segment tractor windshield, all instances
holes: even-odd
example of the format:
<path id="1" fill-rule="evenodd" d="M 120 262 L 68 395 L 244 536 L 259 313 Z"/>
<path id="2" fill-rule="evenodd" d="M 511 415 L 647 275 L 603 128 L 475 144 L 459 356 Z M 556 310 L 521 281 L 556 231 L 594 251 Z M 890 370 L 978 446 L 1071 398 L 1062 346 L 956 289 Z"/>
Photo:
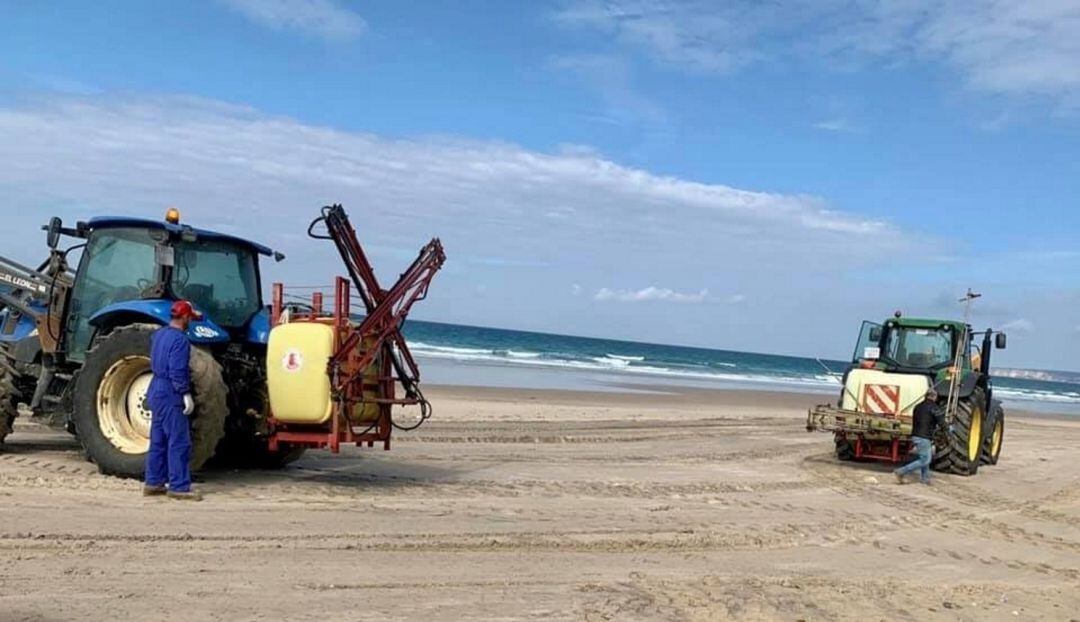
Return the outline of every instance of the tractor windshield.
<path id="1" fill-rule="evenodd" d="M 953 337 L 952 331 L 947 328 L 919 328 L 899 326 L 891 326 L 887 334 L 883 356 L 901 367 L 924 369 L 928 369 L 945 365 L 951 362 Z"/>
<path id="2" fill-rule="evenodd" d="M 262 307 L 256 260 L 252 250 L 234 243 L 218 240 L 200 240 L 193 242 L 184 242 L 176 246 L 175 265 L 172 274 L 171 286 L 173 294 L 180 298 L 190 300 L 207 313 L 208 317 L 223 327 L 233 328 L 245 325 Z"/>

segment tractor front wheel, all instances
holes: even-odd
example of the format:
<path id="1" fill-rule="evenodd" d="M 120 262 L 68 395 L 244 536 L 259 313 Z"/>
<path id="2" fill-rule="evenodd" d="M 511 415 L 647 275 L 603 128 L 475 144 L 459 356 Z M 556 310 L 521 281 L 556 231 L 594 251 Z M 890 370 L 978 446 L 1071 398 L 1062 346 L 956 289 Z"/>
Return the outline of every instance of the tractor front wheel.
<path id="1" fill-rule="evenodd" d="M 144 473 L 146 454 L 149 448 L 151 417 L 147 396 L 152 376 L 150 365 L 150 337 L 157 327 L 145 325 L 136 325 L 118 329 L 103 338 L 89 351 L 84 365 L 78 375 L 74 390 L 73 422 L 87 459 L 97 464 L 101 473 L 124 477 L 141 478 Z M 224 420 L 228 413 L 226 402 L 227 390 L 220 366 L 208 352 L 193 346 L 190 363 L 196 409 L 191 419 L 192 446 L 191 467 L 198 470 L 213 456 L 214 450 L 224 433 Z"/>
<path id="2" fill-rule="evenodd" d="M 0 344 L 0 445 L 2 445 L 5 439 L 11 432 L 13 428 L 14 421 L 18 414 L 18 406 L 20 395 L 16 385 L 18 374 L 14 367 L 14 359 L 10 354 L 8 344 Z"/>
<path id="3" fill-rule="evenodd" d="M 933 466 L 937 470 L 968 476 L 976 474 L 981 463 L 984 435 L 984 423 L 986 419 L 985 394 L 981 388 L 977 388 L 967 397 L 959 400 L 954 419 L 949 427 L 940 434 L 935 445 L 935 452 Z"/>
<path id="4" fill-rule="evenodd" d="M 854 443 L 845 437 L 836 434 L 835 439 L 835 449 L 837 458 L 842 461 L 850 461 L 855 460 L 855 450 Z"/>
<path id="5" fill-rule="evenodd" d="M 995 401 L 992 407 L 990 420 L 993 420 L 993 427 L 987 436 L 983 446 L 983 451 L 981 460 L 982 464 L 991 465 L 997 465 L 1003 444 L 1005 424 L 1005 416 L 1001 404 Z"/>

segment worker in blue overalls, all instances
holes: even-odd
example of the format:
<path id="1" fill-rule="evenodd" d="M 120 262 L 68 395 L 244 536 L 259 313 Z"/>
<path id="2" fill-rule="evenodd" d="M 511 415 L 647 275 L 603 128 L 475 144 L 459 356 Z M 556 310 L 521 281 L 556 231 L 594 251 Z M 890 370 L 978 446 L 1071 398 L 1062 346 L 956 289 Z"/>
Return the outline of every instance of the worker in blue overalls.
<path id="1" fill-rule="evenodd" d="M 191 346 L 186 334 L 191 321 L 203 318 L 189 302 L 181 300 L 172 304 L 170 324 L 156 331 L 151 338 L 151 363 L 153 378 L 148 391 L 148 401 L 152 414 L 149 452 L 146 460 L 144 496 L 166 495 L 173 499 L 201 500 L 201 494 L 191 489 L 190 459 L 192 447 L 189 419 L 195 408 L 192 392 L 190 361 Z"/>

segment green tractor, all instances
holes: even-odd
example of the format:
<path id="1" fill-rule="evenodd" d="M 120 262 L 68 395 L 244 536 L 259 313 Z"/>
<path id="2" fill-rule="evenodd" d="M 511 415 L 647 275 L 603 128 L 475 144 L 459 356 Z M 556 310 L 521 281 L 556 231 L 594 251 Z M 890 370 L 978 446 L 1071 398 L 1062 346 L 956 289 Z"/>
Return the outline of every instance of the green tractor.
<path id="1" fill-rule="evenodd" d="M 1001 403 L 994 399 L 990 367 L 991 351 L 1006 348 L 1006 335 L 988 330 L 976 334 L 966 322 L 944 320 L 907 318 L 898 313 L 882 324 L 864 321 L 851 364 L 843 376 L 841 396 L 836 405 L 819 405 L 808 412 L 807 430 L 833 432 L 837 457 L 842 460 L 878 460 L 895 463 L 905 461 L 910 448 L 913 412 L 932 386 L 939 395 L 938 407 L 944 411 L 947 424 L 936 432 L 933 469 L 961 475 L 974 475 L 982 464 L 997 464 L 1003 445 L 1005 418 Z"/>

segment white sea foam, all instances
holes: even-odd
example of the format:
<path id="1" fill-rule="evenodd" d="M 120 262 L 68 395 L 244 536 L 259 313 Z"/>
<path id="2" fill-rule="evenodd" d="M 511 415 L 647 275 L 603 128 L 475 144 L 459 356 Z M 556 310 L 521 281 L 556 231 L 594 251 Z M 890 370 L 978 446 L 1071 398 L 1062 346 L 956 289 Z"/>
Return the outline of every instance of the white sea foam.
<path id="1" fill-rule="evenodd" d="M 703 366 L 694 368 L 668 367 L 657 364 L 643 364 L 645 357 L 608 354 L 604 356 L 575 358 L 575 356 L 517 350 L 500 350 L 434 345 L 421 342 L 410 342 L 411 351 L 419 357 L 456 361 L 526 367 L 533 367 L 643 376 L 700 381 L 714 381 L 729 384 L 799 387 L 817 392 L 839 390 L 840 373 L 820 373 L 814 374 L 719 371 L 714 367 L 737 368 L 735 363 L 712 362 L 710 367 Z M 994 387 L 996 396 L 1007 401 L 1023 401 L 1075 405 L 1080 405 L 1080 392 L 1066 392 L 998 386 Z"/>
<path id="2" fill-rule="evenodd" d="M 496 363 L 514 366 L 530 366 L 572 370 L 631 374 L 657 377 L 720 381 L 733 383 L 776 384 L 823 388 L 835 386 L 835 380 L 822 376 L 777 375 L 688 370 L 649 365 L 640 365 L 638 360 L 624 360 L 630 357 L 615 357 L 611 355 L 586 359 L 575 359 L 527 352 L 525 356 L 514 356 L 508 351 L 500 351 L 471 348 L 436 346 L 420 342 L 411 342 L 410 346 L 413 353 L 419 357 L 470 362 Z"/>

